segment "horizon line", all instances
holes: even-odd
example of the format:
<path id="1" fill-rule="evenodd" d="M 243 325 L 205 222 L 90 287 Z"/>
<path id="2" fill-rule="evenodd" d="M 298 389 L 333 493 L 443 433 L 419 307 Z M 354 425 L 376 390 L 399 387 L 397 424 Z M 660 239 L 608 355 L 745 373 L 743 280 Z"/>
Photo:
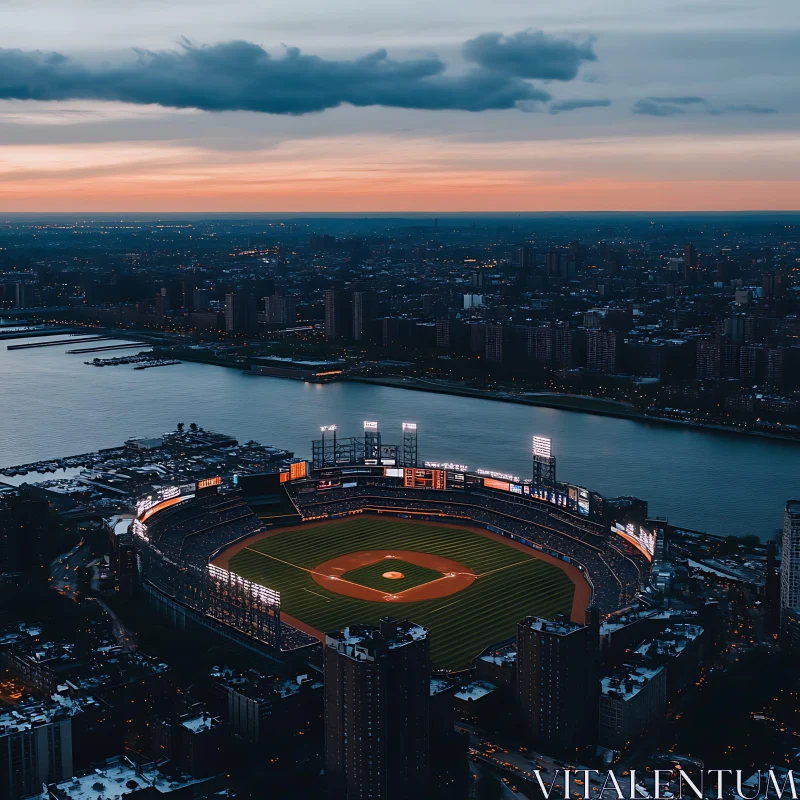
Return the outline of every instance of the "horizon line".
<path id="1" fill-rule="evenodd" d="M 434 219 L 444 217 L 477 216 L 563 216 L 586 215 L 663 215 L 667 216 L 690 215 L 731 215 L 754 214 L 759 215 L 800 214 L 800 208 L 793 209 L 771 209 L 701 210 L 697 209 L 675 210 L 646 209 L 640 210 L 626 210 L 622 209 L 602 210 L 585 209 L 580 210 L 528 211 L 432 211 L 428 212 L 410 211 L 296 211 L 292 210 L 280 211 L 183 211 L 179 210 L 149 211 L 140 210 L 100 211 L 0 211 L 0 217 L 45 215 L 52 216 L 74 216 L 92 215 L 96 216 L 139 215 L 145 216 L 170 215 L 202 216 L 207 215 L 242 216 L 279 216 L 288 215 L 310 217 L 410 217 Z"/>

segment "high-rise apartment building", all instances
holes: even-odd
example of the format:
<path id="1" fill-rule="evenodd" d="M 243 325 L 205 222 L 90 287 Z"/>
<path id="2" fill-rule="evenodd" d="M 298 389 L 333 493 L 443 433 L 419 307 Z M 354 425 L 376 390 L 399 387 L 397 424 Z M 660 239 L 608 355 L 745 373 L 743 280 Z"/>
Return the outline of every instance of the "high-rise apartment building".
<path id="1" fill-rule="evenodd" d="M 789 500 L 785 506 L 782 545 L 782 552 L 780 578 L 780 593 L 782 618 L 788 610 L 800 611 L 800 500 Z"/>
<path id="2" fill-rule="evenodd" d="M 587 368 L 609 373 L 615 372 L 617 367 L 617 345 L 619 336 L 614 332 L 595 329 L 591 329 L 586 332 L 587 340 Z"/>
<path id="3" fill-rule="evenodd" d="M 72 738 L 72 717 L 59 706 L 46 703 L 35 703 L 19 706 L 0 715 L 0 800 L 12 800 L 35 793 L 40 794 L 44 785 L 72 777 L 73 771 Z"/>
<path id="4" fill-rule="evenodd" d="M 296 297 L 292 295 L 285 295 L 282 291 L 278 291 L 265 298 L 265 305 L 266 319 L 267 323 L 272 324 L 291 325 L 295 323 L 297 315 L 296 310 Z"/>
<path id="5" fill-rule="evenodd" d="M 226 294 L 225 318 L 226 332 L 240 334 L 252 334 L 257 331 L 258 325 L 257 306 L 255 296 L 246 292 L 239 292 Z"/>
<path id="6" fill-rule="evenodd" d="M 551 621 L 535 617 L 526 618 L 518 625 L 517 648 L 517 687 L 518 703 L 524 725 L 531 742 L 564 752 L 577 752 L 596 740 L 599 689 L 598 666 L 598 651 L 599 619 L 594 611 L 589 625 L 575 624 L 562 615 Z"/>
<path id="7" fill-rule="evenodd" d="M 430 668 L 427 629 L 412 623 L 383 618 L 378 625 L 353 626 L 327 635 L 324 653 L 325 697 L 325 760 L 331 795 L 339 800 L 415 800 L 424 796 L 429 770 L 430 731 L 429 722 Z"/>
<path id="8" fill-rule="evenodd" d="M 486 325 L 486 349 L 485 354 L 487 361 L 498 363 L 503 362 L 504 352 L 504 334 L 505 330 L 503 325 L 498 323 L 490 323 Z"/>
<path id="9" fill-rule="evenodd" d="M 335 289 L 327 289 L 324 295 L 324 326 L 325 338 L 329 340 L 339 339 L 343 334 L 344 300 L 343 292 Z"/>
<path id="10" fill-rule="evenodd" d="M 354 341 L 359 342 L 366 341 L 369 337 L 371 323 L 375 318 L 375 299 L 373 293 L 368 290 L 358 290 L 353 292 L 352 299 L 352 336 Z"/>

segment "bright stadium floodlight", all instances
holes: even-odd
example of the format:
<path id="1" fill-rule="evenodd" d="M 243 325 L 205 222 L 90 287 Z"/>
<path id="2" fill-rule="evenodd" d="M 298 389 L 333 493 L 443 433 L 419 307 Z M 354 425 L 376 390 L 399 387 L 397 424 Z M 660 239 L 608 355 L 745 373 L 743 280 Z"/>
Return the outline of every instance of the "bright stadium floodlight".
<path id="1" fill-rule="evenodd" d="M 335 425 L 329 425 L 325 426 L 321 426 L 320 428 L 321 432 L 325 433 L 326 432 L 331 432 L 335 431 L 337 426 Z"/>
<path id="2" fill-rule="evenodd" d="M 364 431 L 368 431 L 372 430 L 377 431 L 378 429 L 378 421 L 363 421 Z"/>
<path id="3" fill-rule="evenodd" d="M 404 431 L 414 431 L 418 428 L 416 423 L 404 423 L 406 422 L 402 423 L 402 427 Z"/>
<path id="4" fill-rule="evenodd" d="M 533 436 L 533 455 L 547 458 L 551 458 L 551 439 L 546 437 L 537 436 Z"/>

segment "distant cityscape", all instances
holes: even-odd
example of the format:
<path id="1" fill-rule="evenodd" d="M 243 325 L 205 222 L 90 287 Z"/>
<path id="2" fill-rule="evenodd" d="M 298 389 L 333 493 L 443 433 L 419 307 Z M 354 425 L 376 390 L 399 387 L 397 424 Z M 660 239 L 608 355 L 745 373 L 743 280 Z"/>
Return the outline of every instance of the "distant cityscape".
<path id="1" fill-rule="evenodd" d="M 0 228 L 0 309 L 12 322 L 56 326 L 39 330 L 110 332 L 154 345 L 153 360 L 197 360 L 242 368 L 253 373 L 319 381 L 356 380 L 566 408 L 640 419 L 657 419 L 793 438 L 800 434 L 800 240 L 794 215 L 586 215 L 573 216 L 398 218 L 115 218 L 6 220 Z M 2 338 L 24 335 L 9 325 Z"/>

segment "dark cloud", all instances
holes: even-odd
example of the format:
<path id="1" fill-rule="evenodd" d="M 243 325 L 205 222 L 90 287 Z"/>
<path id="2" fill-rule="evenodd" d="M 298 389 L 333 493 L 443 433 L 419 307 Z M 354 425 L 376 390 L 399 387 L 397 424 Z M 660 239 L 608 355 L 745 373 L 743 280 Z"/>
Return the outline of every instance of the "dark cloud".
<path id="1" fill-rule="evenodd" d="M 551 100 L 550 94 L 528 82 L 530 78 L 568 80 L 575 76 L 582 60 L 596 60 L 590 42 L 563 41 L 540 33 L 526 32 L 504 39 L 492 33 L 466 43 L 465 50 L 474 66 L 463 74 L 448 74 L 445 63 L 434 55 L 399 61 L 390 59 L 384 49 L 353 60 L 328 60 L 288 47 L 278 59 L 259 46 L 242 40 L 201 47 L 185 41 L 174 51 L 136 51 L 136 58 L 125 63 L 94 65 L 70 59 L 58 53 L 0 50 L 0 99 L 39 100 L 100 100 L 214 111 L 244 110 L 264 113 L 297 115 L 317 112 L 344 104 L 415 109 L 480 111 L 526 107 Z"/>
<path id="2" fill-rule="evenodd" d="M 666 117 L 684 114 L 686 106 L 701 105 L 705 105 L 707 101 L 703 98 L 694 96 L 660 97 L 651 96 L 638 100 L 633 107 L 633 113 L 643 115 L 662 117 Z"/>
<path id="3" fill-rule="evenodd" d="M 499 33 L 487 33 L 466 42 L 463 47 L 464 58 L 482 68 L 518 78 L 567 81 L 575 78 L 584 61 L 598 61 L 593 49 L 594 39 L 579 41 L 554 37 L 539 31 L 527 30 L 506 37 Z"/>
<path id="4" fill-rule="evenodd" d="M 665 104 L 680 105 L 706 104 L 707 101 L 704 98 L 696 96 L 680 96 L 676 97 L 649 97 L 644 99 L 652 102 Z"/>
<path id="5" fill-rule="evenodd" d="M 777 109 L 768 107 L 746 104 L 744 105 L 729 105 L 725 106 L 725 111 L 735 113 L 762 114 L 772 114 L 777 113 Z"/>
<path id="6" fill-rule="evenodd" d="M 632 110 L 635 114 L 665 117 L 684 114 L 689 107 L 698 107 L 707 115 L 718 116 L 729 113 L 766 114 L 777 113 L 776 109 L 768 107 L 749 104 L 733 105 L 726 105 L 721 108 L 713 106 L 704 98 L 695 96 L 661 97 L 652 96 L 641 99 L 635 103 Z"/>
<path id="7" fill-rule="evenodd" d="M 608 107 L 613 103 L 610 99 L 572 99 L 551 103 L 548 109 L 550 114 L 556 114 L 575 110 L 591 108 Z"/>

